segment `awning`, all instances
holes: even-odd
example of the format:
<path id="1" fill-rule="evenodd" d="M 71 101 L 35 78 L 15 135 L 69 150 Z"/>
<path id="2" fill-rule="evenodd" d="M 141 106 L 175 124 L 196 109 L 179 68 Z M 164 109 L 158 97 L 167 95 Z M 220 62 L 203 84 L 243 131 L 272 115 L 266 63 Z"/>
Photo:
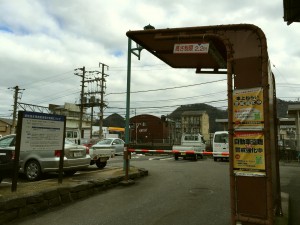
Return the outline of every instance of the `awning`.
<path id="1" fill-rule="evenodd" d="M 111 131 L 124 132 L 125 130 L 125 128 L 117 127 L 108 127 L 108 130 Z"/>

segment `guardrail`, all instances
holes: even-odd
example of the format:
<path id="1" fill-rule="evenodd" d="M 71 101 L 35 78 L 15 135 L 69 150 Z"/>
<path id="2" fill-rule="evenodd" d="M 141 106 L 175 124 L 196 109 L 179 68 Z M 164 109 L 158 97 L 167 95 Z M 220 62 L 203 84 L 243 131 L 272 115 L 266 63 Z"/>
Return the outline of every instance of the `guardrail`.
<path id="1" fill-rule="evenodd" d="M 185 150 L 158 150 L 140 149 L 135 149 L 129 148 L 128 151 L 131 152 L 149 153 L 163 153 L 172 154 L 179 153 L 194 154 L 198 153 L 200 152 L 198 152 L 191 150 L 183 151 Z M 203 154 L 201 155 L 211 155 L 216 154 L 224 156 L 229 156 L 229 152 L 212 152 L 204 151 L 200 153 Z"/>

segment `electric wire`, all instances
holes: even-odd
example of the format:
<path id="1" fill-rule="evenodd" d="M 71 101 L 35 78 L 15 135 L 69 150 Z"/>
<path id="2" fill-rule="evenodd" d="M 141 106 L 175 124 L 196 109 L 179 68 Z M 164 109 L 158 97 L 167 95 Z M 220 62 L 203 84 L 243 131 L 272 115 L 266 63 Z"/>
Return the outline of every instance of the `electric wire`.
<path id="1" fill-rule="evenodd" d="M 201 85 L 206 84 L 214 83 L 227 80 L 228 79 L 220 79 L 222 80 L 217 80 L 211 81 L 200 83 L 188 85 L 177 86 L 173 87 L 166 88 L 152 89 L 147 90 L 133 91 L 129 92 L 132 94 L 139 93 L 151 92 L 158 91 L 162 91 L 176 89 L 188 87 L 197 86 Z M 128 92 L 117 92 L 113 93 L 109 93 L 105 96 L 116 94 L 125 94 Z"/>

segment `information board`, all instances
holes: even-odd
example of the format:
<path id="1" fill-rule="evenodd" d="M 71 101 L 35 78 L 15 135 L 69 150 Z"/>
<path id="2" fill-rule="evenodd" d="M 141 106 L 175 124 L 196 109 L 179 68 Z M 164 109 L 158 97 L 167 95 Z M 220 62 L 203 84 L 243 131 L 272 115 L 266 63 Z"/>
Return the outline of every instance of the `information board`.
<path id="1" fill-rule="evenodd" d="M 260 87 L 256 88 L 244 89 L 233 90 L 233 114 L 234 130 L 262 130 L 264 126 L 263 109 L 263 89 Z"/>
<path id="2" fill-rule="evenodd" d="M 249 131 L 237 131 L 234 133 L 233 142 L 234 146 L 233 147 L 233 162 L 234 170 L 237 171 L 260 172 L 265 172 L 265 167 L 264 136 L 263 132 Z"/>
<path id="3" fill-rule="evenodd" d="M 25 111 L 23 113 L 21 137 L 21 147 L 22 151 L 45 150 L 45 151 L 52 150 L 61 150 L 63 145 L 64 129 L 64 123 L 65 117 L 60 115 L 46 114 L 42 113 L 30 112 Z"/>

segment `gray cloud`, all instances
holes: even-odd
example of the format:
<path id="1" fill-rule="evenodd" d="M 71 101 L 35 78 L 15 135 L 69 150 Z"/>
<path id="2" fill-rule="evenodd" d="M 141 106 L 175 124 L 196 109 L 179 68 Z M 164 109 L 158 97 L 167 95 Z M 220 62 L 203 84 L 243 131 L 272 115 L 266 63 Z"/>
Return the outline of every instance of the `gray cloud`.
<path id="1" fill-rule="evenodd" d="M 282 2 L 269 0 L 263 1 L 217 0 L 213 1 L 203 0 L 188 0 L 184 1 L 164 0 L 154 0 L 150 1 L 142 0 L 114 0 L 108 1 L 86 0 L 22 0 L 18 1 L 2 0 L 0 6 L 0 53 L 1 76 L 0 81 L 0 117 L 10 117 L 13 101 L 13 91 L 7 88 L 18 85 L 24 89 L 21 102 L 46 106 L 50 103 L 55 104 L 62 104 L 66 102 L 75 102 L 79 100 L 80 78 L 74 75 L 74 69 L 85 65 L 88 70 L 99 69 L 99 62 L 109 65 L 107 84 L 107 99 L 110 108 L 106 112 L 113 112 L 125 113 L 123 109 L 116 109 L 125 107 L 125 94 L 112 94 L 126 91 L 127 56 L 127 42 L 126 31 L 131 30 L 139 30 L 149 23 L 157 28 L 166 28 L 217 25 L 222 24 L 250 23 L 258 26 L 265 32 L 268 42 L 268 49 L 271 63 L 275 65 L 274 72 L 278 83 L 277 96 L 289 97 L 300 96 L 297 86 L 292 89 L 282 84 L 289 83 L 297 84 L 299 67 L 297 63 L 299 59 L 299 24 L 294 24 L 287 26 L 283 19 L 283 7 Z M 194 70 L 177 70 L 170 68 L 144 50 L 140 62 L 136 57 L 132 57 L 132 91 L 156 89 L 181 86 L 221 79 L 221 75 L 197 75 Z M 170 106 L 178 104 L 189 104 L 224 99 L 227 83 L 217 82 L 214 84 L 163 91 L 136 94 L 132 94 L 132 107 L 136 108 L 138 113 L 148 111 L 141 107 L 163 106 Z M 157 114 L 171 112 L 176 108 L 168 107 L 161 109 L 149 109 L 149 113 Z M 220 108 L 227 105 L 223 101 L 211 104 Z"/>

